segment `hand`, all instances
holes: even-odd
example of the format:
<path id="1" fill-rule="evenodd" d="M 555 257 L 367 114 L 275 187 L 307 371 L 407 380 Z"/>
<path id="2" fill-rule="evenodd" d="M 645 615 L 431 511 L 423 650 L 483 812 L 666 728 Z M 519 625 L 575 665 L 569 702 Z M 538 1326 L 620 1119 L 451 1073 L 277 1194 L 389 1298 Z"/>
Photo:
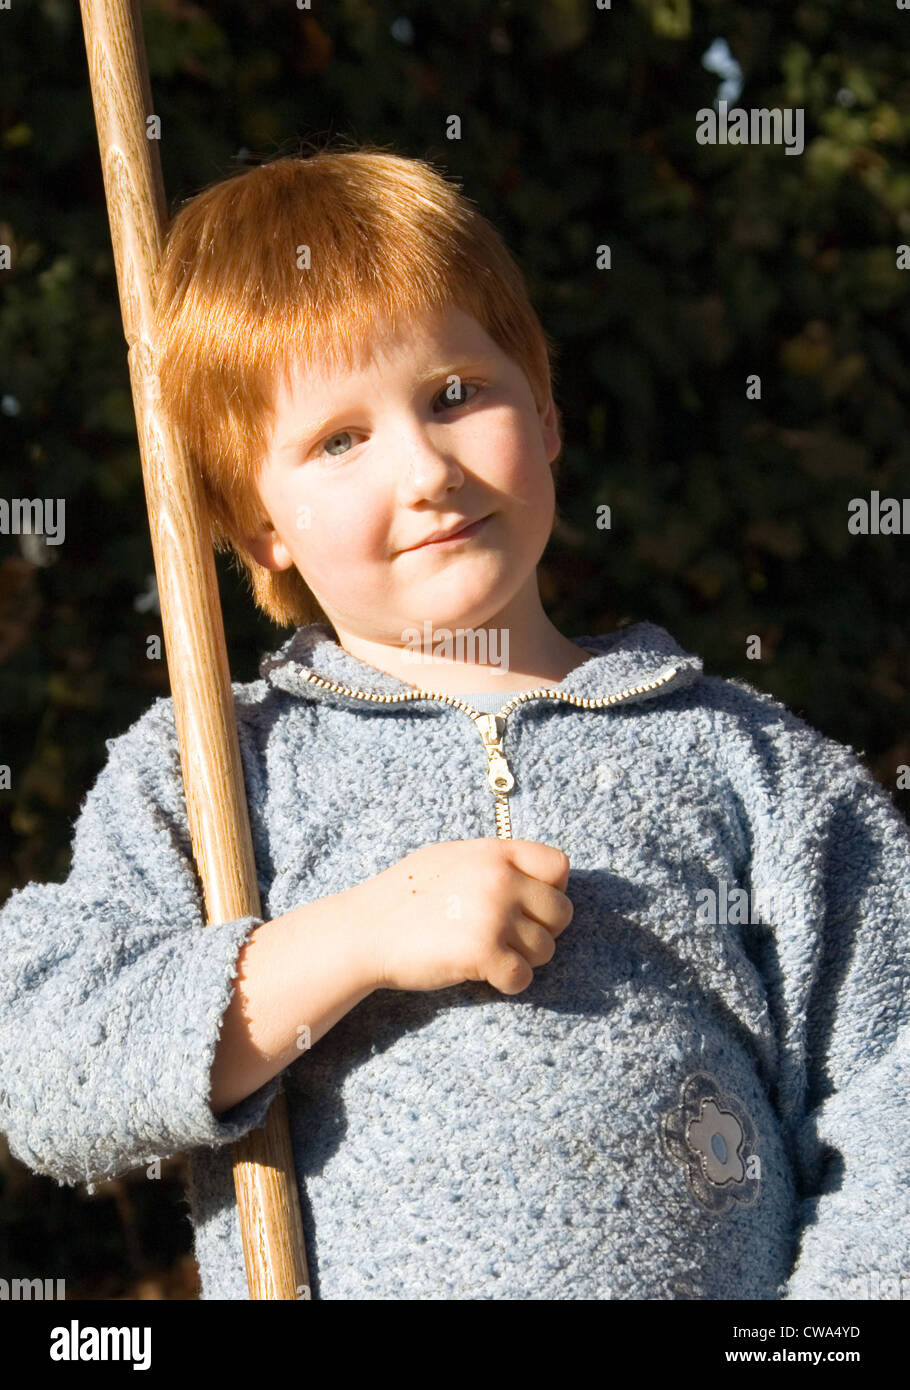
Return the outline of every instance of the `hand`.
<path id="1" fill-rule="evenodd" d="M 520 993 L 533 981 L 533 968 L 548 963 L 555 953 L 555 942 L 572 919 L 575 909 L 565 893 L 571 863 L 563 851 L 537 841 L 486 838 L 433 844 L 423 847 L 350 891 L 363 897 L 362 918 L 370 933 L 374 987 L 417 991 L 441 989 L 471 980 L 487 981 L 506 996 Z"/>

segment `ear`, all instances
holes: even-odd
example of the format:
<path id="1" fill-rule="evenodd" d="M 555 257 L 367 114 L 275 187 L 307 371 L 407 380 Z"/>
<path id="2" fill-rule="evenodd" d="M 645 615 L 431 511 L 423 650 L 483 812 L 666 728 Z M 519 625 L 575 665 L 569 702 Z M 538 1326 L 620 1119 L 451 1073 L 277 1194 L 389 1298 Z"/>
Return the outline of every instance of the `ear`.
<path id="1" fill-rule="evenodd" d="M 539 412 L 540 416 L 542 435 L 547 453 L 547 462 L 552 464 L 559 455 L 562 449 L 559 418 L 551 390 L 548 395 L 547 403 L 543 411 Z"/>
<path id="2" fill-rule="evenodd" d="M 274 529 L 264 528 L 260 533 L 244 539 L 244 546 L 258 563 L 269 570 L 280 571 L 286 570 L 294 564 L 293 558 Z"/>

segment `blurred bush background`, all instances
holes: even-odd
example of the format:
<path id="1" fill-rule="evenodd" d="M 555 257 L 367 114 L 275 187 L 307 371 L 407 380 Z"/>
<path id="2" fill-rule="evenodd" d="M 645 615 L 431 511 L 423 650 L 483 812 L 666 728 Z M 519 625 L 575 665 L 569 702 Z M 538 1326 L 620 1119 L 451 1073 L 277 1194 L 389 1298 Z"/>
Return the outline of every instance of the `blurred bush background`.
<path id="1" fill-rule="evenodd" d="M 559 346 L 555 388 L 566 426 L 559 527 L 541 569 L 543 598 L 556 625 L 573 637 L 645 618 L 664 625 L 714 673 L 751 682 L 860 754 L 907 814 L 900 768 L 910 763 L 909 536 L 851 536 L 846 526 L 850 499 L 910 495 L 910 274 L 897 269 L 897 247 L 910 241 L 910 13 L 857 0 L 768 5 L 636 0 L 602 11 L 590 0 L 462 0 L 459 4 L 347 0 L 302 11 L 284 0 L 198 5 L 181 0 L 147 0 L 142 9 L 169 210 L 233 169 L 338 136 L 386 144 L 444 167 L 500 228 L 525 272 L 543 324 Z M 61 0 L 36 0 L 3 16 L 0 103 L 0 242 L 12 247 L 11 268 L 0 273 L 0 472 L 3 496 L 66 498 L 65 545 L 0 535 L 0 761 L 11 766 L 11 788 L 0 792 L 0 901 L 26 881 L 64 879 L 79 804 L 106 759 L 105 739 L 125 730 L 168 684 L 164 662 L 146 659 L 147 637 L 160 631 L 123 336 L 78 7 Z M 68 1297 L 193 1299 L 198 1294 L 180 1157 L 167 1162 L 157 1183 L 137 1172 L 88 1194 L 31 1174 L 0 1146 L 0 1276 L 66 1278 Z M 699 146 L 695 114 L 720 96 L 739 106 L 804 108 L 806 151 L 794 158 L 780 146 Z M 288 636 L 256 612 L 236 570 L 218 558 L 233 679 L 255 678 L 259 656 Z M 746 399 L 748 375 L 761 376 L 761 400 Z M 751 634 L 762 637 L 761 661 L 745 656 Z M 611 506 L 611 529 L 595 525 L 598 504 Z M 612 269 L 596 269 L 599 245 L 611 247 Z M 462 118 L 461 140 L 445 138 L 450 115 Z"/>

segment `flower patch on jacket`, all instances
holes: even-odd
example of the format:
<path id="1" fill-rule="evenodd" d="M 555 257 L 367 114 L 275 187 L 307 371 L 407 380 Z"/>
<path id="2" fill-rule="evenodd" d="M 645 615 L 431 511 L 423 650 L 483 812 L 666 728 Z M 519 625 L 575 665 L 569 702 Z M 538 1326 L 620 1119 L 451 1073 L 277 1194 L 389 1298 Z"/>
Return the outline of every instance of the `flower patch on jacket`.
<path id="1" fill-rule="evenodd" d="M 756 1131 L 749 1114 L 735 1096 L 722 1093 L 717 1081 L 707 1072 L 697 1072 L 683 1083 L 679 1104 L 662 1117 L 661 1132 L 664 1147 L 669 1157 L 684 1168 L 690 1192 L 703 1207 L 718 1214 L 728 1211 L 737 1203 L 748 1205 L 757 1200 L 760 1184 L 760 1159 L 755 1151 Z"/>

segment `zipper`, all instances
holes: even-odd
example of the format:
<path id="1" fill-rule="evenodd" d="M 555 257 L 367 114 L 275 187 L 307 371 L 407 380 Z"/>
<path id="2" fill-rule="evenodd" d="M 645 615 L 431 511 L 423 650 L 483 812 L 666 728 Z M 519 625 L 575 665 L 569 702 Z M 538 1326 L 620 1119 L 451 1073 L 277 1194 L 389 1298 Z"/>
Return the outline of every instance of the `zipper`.
<path id="1" fill-rule="evenodd" d="M 592 699 L 545 687 L 521 693 L 505 704 L 497 714 L 482 713 L 463 700 L 431 691 L 413 690 L 398 694 L 381 694 L 356 690 L 320 676 L 302 667 L 298 668 L 302 679 L 320 688 L 372 703 L 386 704 L 405 703 L 427 698 L 448 704 L 465 712 L 474 722 L 481 736 L 488 758 L 487 783 L 495 798 L 495 817 L 497 838 L 512 839 L 509 797 L 514 786 L 514 778 L 505 755 L 502 742 L 508 717 L 521 704 L 537 699 L 549 699 L 569 703 L 579 708 L 592 709 L 614 705 L 632 697 L 663 686 L 673 679 L 682 668 L 676 665 L 659 677 L 605 697 Z"/>

